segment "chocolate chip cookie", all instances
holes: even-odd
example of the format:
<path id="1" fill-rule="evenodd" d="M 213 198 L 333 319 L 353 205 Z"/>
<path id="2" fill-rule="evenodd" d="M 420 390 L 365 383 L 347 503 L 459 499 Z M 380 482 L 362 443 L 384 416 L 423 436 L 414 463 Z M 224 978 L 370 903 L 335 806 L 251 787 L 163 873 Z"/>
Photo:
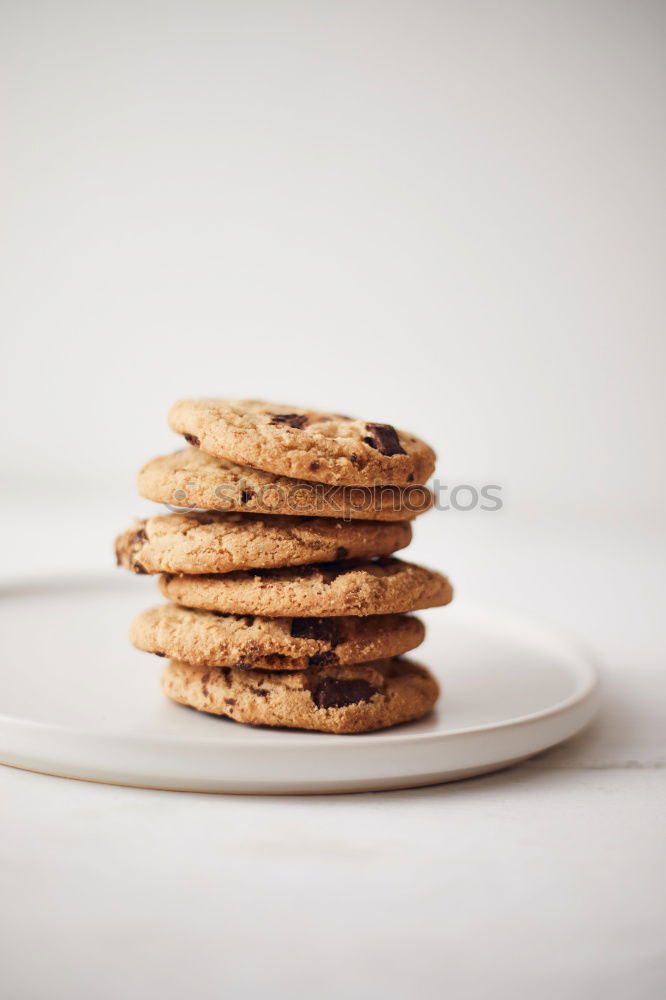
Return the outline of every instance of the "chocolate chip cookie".
<path id="1" fill-rule="evenodd" d="M 135 618 L 130 628 L 130 639 L 137 648 L 199 666 L 230 666 L 248 670 L 302 670 L 310 667 L 371 661 L 399 655 L 413 649 L 423 641 L 425 630 L 420 619 L 406 615 L 379 615 L 367 617 L 313 618 L 241 616 L 185 608 L 171 603 L 145 610 Z"/>
<path id="2" fill-rule="evenodd" d="M 409 520 L 431 508 L 434 498 L 430 490 L 421 485 L 407 487 L 387 486 L 374 488 L 333 486 L 290 478 L 238 465 L 224 459 L 211 456 L 191 447 L 150 461 L 141 468 L 138 478 L 139 493 L 147 499 L 175 507 L 297 516 L 309 516 L 388 521 Z"/>
<path id="3" fill-rule="evenodd" d="M 394 658 L 363 664 L 317 667 L 302 671 L 277 672 L 194 666 L 176 660 L 170 661 L 162 677 L 163 690 L 172 700 L 201 711 L 229 717 L 239 722 L 267 726 L 296 728 L 341 734 L 369 732 L 420 718 L 431 710 L 439 694 L 438 682 L 424 667 L 405 659 Z"/>
<path id="4" fill-rule="evenodd" d="M 435 453 L 428 445 L 410 433 L 396 429 L 392 425 L 285 405 L 253 400 L 234 400 L 205 398 L 182 400 L 174 404 L 169 413 L 169 425 L 191 444 L 205 452 L 232 462 L 289 477 L 334 485 L 375 487 L 384 484 L 400 486 L 424 483 L 434 470 Z"/>
<path id="5" fill-rule="evenodd" d="M 166 572 L 195 574 L 220 573 L 252 568 L 270 568 L 333 561 L 348 558 L 387 555 L 408 545 L 412 535 L 410 522 L 348 521 L 326 518 L 206 512 L 202 513 L 173 513 L 140 520 L 117 538 L 116 545 L 117 563 L 137 573 L 157 573 Z"/>
<path id="6" fill-rule="evenodd" d="M 402 613 L 449 603 L 454 595 L 450 583 L 442 574 L 398 559 L 384 558 L 374 561 L 354 561 L 258 571 L 244 571 L 218 575 L 163 575 L 158 582 L 164 596 L 184 606 L 235 614 L 255 614 L 268 617 L 356 616 Z"/>

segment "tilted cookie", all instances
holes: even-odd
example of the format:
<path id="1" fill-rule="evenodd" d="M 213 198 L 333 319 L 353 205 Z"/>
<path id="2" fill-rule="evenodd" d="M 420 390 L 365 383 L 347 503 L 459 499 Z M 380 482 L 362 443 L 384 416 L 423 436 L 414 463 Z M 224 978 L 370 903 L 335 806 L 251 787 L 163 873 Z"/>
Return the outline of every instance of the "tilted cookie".
<path id="1" fill-rule="evenodd" d="M 364 421 L 344 416 L 255 400 L 205 399 L 180 400 L 171 407 L 168 420 L 172 429 L 184 435 L 188 442 L 208 453 L 244 465 L 290 477 L 337 485 L 374 486 L 384 484 L 402 485 L 425 482 L 434 470 L 435 453 L 427 444 L 407 432 L 397 430 L 391 425 Z"/>
<path id="2" fill-rule="evenodd" d="M 169 455 L 158 457 L 145 464 L 139 472 L 138 489 L 142 496 L 154 501 L 177 507 L 294 516 L 311 516 L 388 521 L 408 520 L 430 509 L 435 497 L 425 486 L 419 485 L 404 488 L 389 486 L 371 488 L 334 486 L 294 479 L 238 465 L 190 447 Z"/>
<path id="3" fill-rule="evenodd" d="M 269 726 L 282 726 L 342 734 L 369 732 L 420 718 L 433 708 L 439 693 L 437 681 L 425 668 L 409 660 L 394 658 L 363 664 L 314 668 L 304 671 L 287 672 L 247 671 L 235 668 L 196 667 L 179 661 L 170 661 L 162 677 L 162 689 L 172 700 L 204 712 L 227 716 L 241 723 Z"/>
<path id="4" fill-rule="evenodd" d="M 245 669 L 280 670 L 300 670 L 315 666 L 362 662 L 396 656 L 415 648 L 423 641 L 425 630 L 420 619 L 405 615 L 379 615 L 367 617 L 315 618 L 275 618 L 229 615 L 166 604 L 143 611 L 137 616 L 130 627 L 130 640 L 139 649 L 199 666 L 232 666 Z"/>
<path id="5" fill-rule="evenodd" d="M 204 513 L 173 513 L 136 521 L 132 527 L 119 536 L 116 542 L 117 563 L 137 573 L 171 572 L 196 574 L 228 572 L 241 569 L 279 567 L 331 561 L 352 557 L 369 557 L 389 554 L 408 545 L 412 535 L 410 522 L 345 521 L 341 519 L 208 512 Z"/>
<path id="6" fill-rule="evenodd" d="M 442 574 L 398 559 L 384 558 L 374 561 L 354 561 L 268 570 L 236 572 L 222 575 L 162 575 L 158 583 L 164 596 L 184 606 L 236 614 L 253 614 L 270 617 L 355 616 L 402 613 L 449 603 L 454 595 L 450 583 Z"/>

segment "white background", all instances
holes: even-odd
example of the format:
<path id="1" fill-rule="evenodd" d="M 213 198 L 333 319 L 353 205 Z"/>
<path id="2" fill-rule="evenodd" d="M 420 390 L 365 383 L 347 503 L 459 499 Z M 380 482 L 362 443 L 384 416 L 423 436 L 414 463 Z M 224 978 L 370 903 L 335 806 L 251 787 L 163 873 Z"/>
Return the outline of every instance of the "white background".
<path id="1" fill-rule="evenodd" d="M 661 3 L 573 2 L 256 2 L 4 2 L 0 35 L 4 126 L 2 330 L 7 342 L 2 391 L 4 433 L 0 462 L 9 482 L 27 481 L 43 493 L 130 482 L 136 465 L 172 442 L 163 424 L 171 400 L 191 394 L 246 395 L 309 403 L 413 428 L 437 444 L 446 481 L 502 481 L 513 502 L 638 511 L 657 509 L 666 487 L 661 434 L 666 418 L 663 387 L 666 130 L 663 113 L 665 10 Z"/>
<path id="2" fill-rule="evenodd" d="M 554 620 L 593 645 L 605 672 L 610 699 L 597 728 L 568 747 L 513 772 L 449 788 L 328 800 L 214 799 L 88 786 L 0 769 L 4 969 L 11 999 L 52 997 L 313 996 L 422 996 L 513 997 L 521 988 L 547 997 L 658 997 L 664 991 L 664 640 L 664 332 L 666 7 L 658 2 L 454 2 L 339 0 L 4 2 L 0 7 L 3 174 L 0 319 L 3 341 L 1 470 L 5 574 L 107 567 L 114 534 L 147 505 L 135 498 L 134 475 L 142 461 L 177 446 L 164 421 L 171 400 L 186 395 L 249 395 L 348 412 L 415 430 L 436 446 L 444 483 L 502 484 L 505 507 L 500 513 L 431 513 L 418 524 L 413 556 L 450 572 L 460 594 L 501 601 Z"/>

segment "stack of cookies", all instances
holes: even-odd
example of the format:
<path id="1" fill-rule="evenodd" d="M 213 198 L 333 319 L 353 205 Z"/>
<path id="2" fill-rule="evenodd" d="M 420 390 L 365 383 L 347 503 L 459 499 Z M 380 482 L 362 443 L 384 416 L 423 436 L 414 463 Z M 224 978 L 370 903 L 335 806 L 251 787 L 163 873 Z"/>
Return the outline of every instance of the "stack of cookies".
<path id="1" fill-rule="evenodd" d="M 168 507 L 170 512 L 138 521 L 116 540 L 117 563 L 136 573 L 159 574 L 159 589 L 169 602 L 142 612 L 131 625 L 130 638 L 138 648 L 170 659 L 161 681 L 165 693 L 176 702 L 243 723 L 292 727 L 334 733 L 365 732 L 420 718 L 432 708 L 439 694 L 437 682 L 425 668 L 401 656 L 424 641 L 424 625 L 408 612 L 449 603 L 452 587 L 443 575 L 391 556 L 411 542 L 413 519 L 432 505 L 432 493 L 423 485 L 434 470 L 435 453 L 424 442 L 389 425 L 257 401 L 200 399 L 179 401 L 170 409 L 169 425 L 187 440 L 188 447 L 149 462 L 139 471 L 139 493 Z"/>

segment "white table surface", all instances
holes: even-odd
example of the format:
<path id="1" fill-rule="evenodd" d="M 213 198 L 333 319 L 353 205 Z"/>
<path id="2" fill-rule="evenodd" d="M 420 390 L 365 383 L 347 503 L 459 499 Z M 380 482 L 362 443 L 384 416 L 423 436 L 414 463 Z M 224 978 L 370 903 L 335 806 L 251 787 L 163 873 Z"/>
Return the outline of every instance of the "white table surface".
<path id="1" fill-rule="evenodd" d="M 594 650 L 604 673 L 606 696 L 600 720 L 570 743 L 503 773 L 460 783 L 411 791 L 311 798 L 235 797 L 156 792 L 90 784 L 0 768 L 0 994 L 10 1000 L 58 998 L 305 997 L 513 998 L 521 988 L 538 997 L 662 998 L 666 989 L 665 767 L 666 662 L 663 635 L 666 532 L 655 526 L 542 513 L 538 517 L 504 511 L 498 514 L 434 514 L 423 520 L 409 556 L 450 571 L 461 592 L 538 614 L 577 634 Z M 13 528 L 5 542 L 3 574 L 99 568 L 108 560 L 108 540 L 138 505 L 108 499 L 76 509 L 11 511 Z"/>

